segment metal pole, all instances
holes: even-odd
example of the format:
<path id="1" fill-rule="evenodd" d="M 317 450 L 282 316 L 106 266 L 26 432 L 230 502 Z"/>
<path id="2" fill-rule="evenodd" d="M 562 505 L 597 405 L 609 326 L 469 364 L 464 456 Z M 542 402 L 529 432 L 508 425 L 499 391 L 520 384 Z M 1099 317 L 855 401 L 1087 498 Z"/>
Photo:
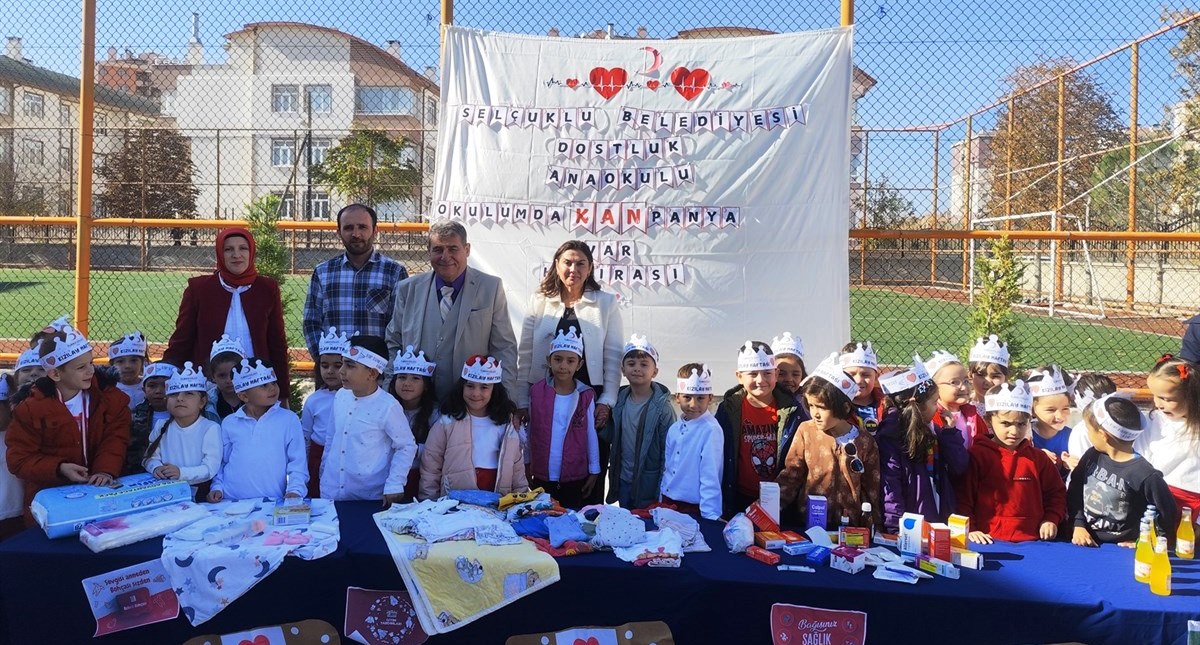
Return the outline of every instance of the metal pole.
<path id="1" fill-rule="evenodd" d="M 1052 275 L 1052 289 L 1051 287 L 1048 308 L 1048 317 L 1053 318 L 1055 315 L 1055 309 L 1056 301 L 1060 298 L 1061 290 L 1061 259 L 1058 249 L 1058 239 L 1052 239 L 1050 243 L 1050 248 L 1051 262 L 1055 266 L 1055 270 Z M 1058 231 L 1059 213 L 1055 210 L 1051 215 L 1051 231 Z"/>
<path id="2" fill-rule="evenodd" d="M 868 203 L 869 195 L 868 188 L 869 176 L 868 172 L 869 156 L 869 131 L 863 131 L 863 171 L 862 194 L 862 211 L 860 223 L 860 228 L 864 229 L 868 228 Z M 860 286 L 865 286 L 865 262 L 867 241 L 863 240 L 860 244 L 860 277 L 859 282 Z"/>
<path id="3" fill-rule="evenodd" d="M 968 231 L 972 230 L 971 213 L 971 152 L 973 121 L 973 116 L 968 116 L 966 123 L 965 151 L 962 155 L 964 184 L 963 189 L 964 201 L 963 210 L 964 228 Z M 963 290 L 967 290 L 969 278 L 972 284 L 970 296 L 973 303 L 973 276 L 969 276 L 970 269 L 969 264 L 973 263 L 974 240 L 970 240 L 969 245 L 964 243 L 963 248 L 963 263 L 961 283 Z"/>
<path id="4" fill-rule="evenodd" d="M 1133 232 L 1137 229 L 1136 214 L 1137 190 L 1137 165 L 1133 161 L 1137 158 L 1138 136 L 1139 77 L 1139 43 L 1134 43 L 1131 49 L 1130 131 L 1129 139 L 1128 200 L 1128 214 L 1127 231 Z M 1126 294 L 1125 303 L 1127 308 L 1132 309 L 1135 301 L 1136 260 L 1136 247 L 1134 241 L 1130 240 L 1126 244 Z"/>
<path id="5" fill-rule="evenodd" d="M 841 0 L 841 26 L 844 27 L 850 26 L 854 24 L 854 0 Z"/>
<path id="6" fill-rule="evenodd" d="M 1052 219 L 1052 230 L 1057 230 L 1057 217 L 1063 208 L 1065 184 L 1064 162 L 1065 156 L 1066 87 L 1065 76 L 1058 78 L 1057 141 L 1056 190 L 1056 202 L 1054 215 Z M 1050 316 L 1053 316 L 1053 301 L 1062 299 L 1063 263 L 1062 254 L 1057 253 L 1057 241 L 1053 241 L 1052 246 L 1052 254 L 1054 258 L 1053 294 L 1051 300 Z"/>
<path id="7" fill-rule="evenodd" d="M 311 167 L 313 162 L 312 147 L 312 126 L 311 93 L 306 89 L 305 96 L 307 128 L 304 144 L 305 148 L 306 170 L 306 187 L 304 220 L 307 221 L 312 221 L 312 188 Z M 293 237 L 293 250 L 294 248 L 294 235 Z"/>
<path id="8" fill-rule="evenodd" d="M 221 202 L 221 130 L 217 128 L 215 133 L 216 139 L 216 171 L 215 175 L 216 189 L 216 202 L 214 216 L 215 219 L 221 219 L 221 210 L 220 206 Z"/>
<path id="9" fill-rule="evenodd" d="M 79 168 L 77 184 L 77 213 L 74 321 L 75 327 L 84 335 L 88 334 L 89 320 L 90 259 L 92 210 L 92 174 L 94 143 L 93 136 L 94 114 L 95 23 L 96 9 L 95 0 L 83 0 L 82 11 L 82 63 L 80 85 L 80 112 L 79 121 L 80 131 Z"/>
<path id="10" fill-rule="evenodd" d="M 933 178 L 932 213 L 931 225 L 935 231 L 938 227 L 939 187 L 940 145 L 940 129 L 934 131 Z M 929 240 L 930 250 L 930 282 L 931 286 L 936 283 L 937 267 L 937 258 L 938 244 L 936 240 Z"/>
<path id="11" fill-rule="evenodd" d="M 1005 216 L 1012 216 L 1012 159 L 1014 124 L 1015 118 L 1014 114 L 1016 105 L 1015 98 L 1009 100 L 1007 120 L 1006 151 L 1005 211 Z M 1005 220 L 1005 230 L 1012 230 L 1012 220 Z"/>

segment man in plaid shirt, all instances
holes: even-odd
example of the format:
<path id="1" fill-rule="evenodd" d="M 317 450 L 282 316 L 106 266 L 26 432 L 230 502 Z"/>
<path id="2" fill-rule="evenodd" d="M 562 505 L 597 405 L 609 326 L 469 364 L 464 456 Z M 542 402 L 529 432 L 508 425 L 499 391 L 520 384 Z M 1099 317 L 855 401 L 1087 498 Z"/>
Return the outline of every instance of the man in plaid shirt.
<path id="1" fill-rule="evenodd" d="M 377 231 L 377 213 L 371 208 L 361 204 L 350 204 L 337 213 L 338 233 L 346 252 L 314 267 L 304 307 L 303 326 L 305 341 L 313 360 L 318 360 L 319 337 L 331 326 L 341 331 L 382 337 L 392 316 L 395 284 L 409 276 L 404 266 L 374 249 L 374 242 Z"/>

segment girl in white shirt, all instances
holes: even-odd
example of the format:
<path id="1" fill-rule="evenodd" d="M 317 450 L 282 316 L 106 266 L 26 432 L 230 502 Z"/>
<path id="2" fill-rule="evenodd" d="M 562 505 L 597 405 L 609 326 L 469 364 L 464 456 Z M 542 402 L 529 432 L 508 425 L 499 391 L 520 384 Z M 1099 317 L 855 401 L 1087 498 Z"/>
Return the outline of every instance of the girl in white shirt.
<path id="1" fill-rule="evenodd" d="M 393 363 L 393 377 L 388 389 L 401 405 L 417 445 L 417 453 L 404 490 L 405 500 L 415 498 L 419 490 L 421 460 L 431 426 L 440 416 L 432 377 L 437 365 L 426 360 L 424 352 L 415 350 L 410 344 L 403 352 L 398 353 Z"/>
<path id="2" fill-rule="evenodd" d="M 202 371 L 195 370 L 191 362 L 186 362 L 183 369 L 168 379 L 166 384 L 168 419 L 153 429 L 149 436 L 149 445 L 142 466 L 159 479 L 185 480 L 191 484 L 194 493 L 200 492 L 201 485 L 209 482 L 220 467 L 222 456 L 220 426 L 201 415 L 207 403 L 207 380 Z"/>
<path id="3" fill-rule="evenodd" d="M 1159 470 L 1180 508 L 1191 507 L 1194 518 L 1200 511 L 1200 374 L 1193 364 L 1170 355 L 1164 355 L 1147 377 L 1147 386 L 1153 395 L 1155 409 L 1150 414 L 1151 424 L 1134 443 L 1134 449 Z"/>
<path id="4" fill-rule="evenodd" d="M 341 369 L 343 365 L 343 352 L 350 346 L 346 333 L 338 335 L 336 328 L 330 327 L 328 333 L 320 337 L 314 390 L 304 401 L 301 417 L 301 426 L 306 445 L 309 473 L 318 473 L 323 453 L 332 425 L 333 405 L 335 395 L 342 387 Z M 317 477 L 310 477 L 308 487 L 308 496 L 319 497 L 319 481 Z"/>

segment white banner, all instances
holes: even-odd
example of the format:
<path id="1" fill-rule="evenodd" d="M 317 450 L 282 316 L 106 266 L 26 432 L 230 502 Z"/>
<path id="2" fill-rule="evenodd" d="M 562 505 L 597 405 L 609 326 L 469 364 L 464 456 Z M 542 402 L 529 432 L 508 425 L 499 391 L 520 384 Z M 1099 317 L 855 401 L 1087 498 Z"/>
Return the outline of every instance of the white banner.
<path id="1" fill-rule="evenodd" d="M 747 338 L 767 341 L 786 330 L 803 339 L 811 366 L 849 340 L 848 241 L 852 31 L 848 29 L 715 40 L 599 40 L 511 35 L 451 27 L 446 32 L 433 218 L 456 218 L 468 227 L 472 265 L 504 278 L 515 329 L 520 330 L 525 307 L 558 246 L 567 239 L 581 239 L 592 245 L 600 282 L 622 299 L 625 333 L 645 334 L 660 350 L 663 383 L 685 362 L 708 362 L 719 384 L 731 386 L 737 349 Z"/>

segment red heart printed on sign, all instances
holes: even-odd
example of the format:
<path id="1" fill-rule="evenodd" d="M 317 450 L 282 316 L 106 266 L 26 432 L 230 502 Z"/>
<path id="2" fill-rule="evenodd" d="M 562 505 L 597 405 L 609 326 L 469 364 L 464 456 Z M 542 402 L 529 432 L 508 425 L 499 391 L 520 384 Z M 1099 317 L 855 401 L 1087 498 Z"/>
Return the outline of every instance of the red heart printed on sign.
<path id="1" fill-rule="evenodd" d="M 687 100 L 690 101 L 697 97 L 707 86 L 709 81 L 709 72 L 701 68 L 690 70 L 684 67 L 677 67 L 670 73 L 670 80 L 677 92 Z"/>
<path id="2" fill-rule="evenodd" d="M 580 638 L 575 639 L 573 645 L 599 645 L 599 641 L 594 635 L 585 640 Z"/>
<path id="3" fill-rule="evenodd" d="M 906 377 L 907 381 L 911 383 L 916 381 L 916 375 L 912 373 L 909 373 Z"/>
<path id="4" fill-rule="evenodd" d="M 267 636 L 261 634 L 256 636 L 253 640 L 244 639 L 239 642 L 239 645 L 271 645 L 269 640 Z"/>
<path id="5" fill-rule="evenodd" d="M 570 78 L 566 80 L 566 84 L 568 88 L 575 89 L 578 85 L 580 81 L 576 78 Z"/>
<path id="6" fill-rule="evenodd" d="M 657 89 L 660 85 L 660 81 L 656 80 L 649 80 L 646 84 L 647 88 L 653 91 Z"/>
<path id="7" fill-rule="evenodd" d="M 589 79 L 593 87 L 601 96 L 607 100 L 615 96 L 622 88 L 626 82 L 627 78 L 627 73 L 624 69 L 618 67 L 610 69 L 597 67 L 590 71 Z"/>

